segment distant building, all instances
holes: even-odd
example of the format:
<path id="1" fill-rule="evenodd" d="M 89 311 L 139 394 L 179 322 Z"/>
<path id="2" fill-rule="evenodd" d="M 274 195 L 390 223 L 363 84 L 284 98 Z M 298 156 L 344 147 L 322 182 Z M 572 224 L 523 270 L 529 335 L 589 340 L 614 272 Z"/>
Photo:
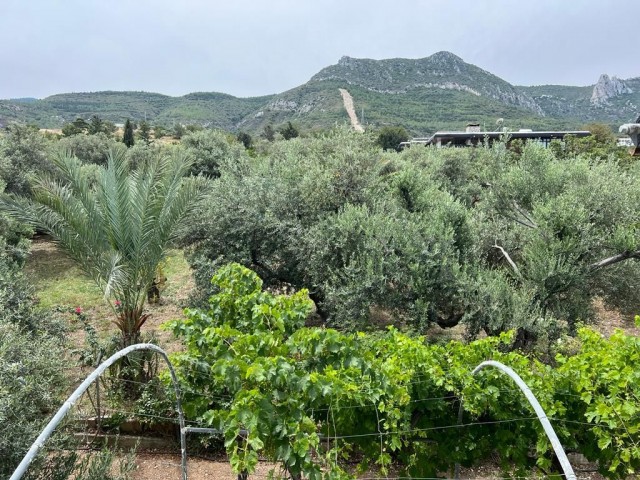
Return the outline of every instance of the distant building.
<path id="1" fill-rule="evenodd" d="M 430 137 L 415 138 L 409 141 L 400 144 L 402 148 L 418 145 L 444 147 L 467 147 L 476 146 L 485 142 L 491 143 L 504 139 L 508 142 L 519 139 L 537 142 L 547 147 L 552 140 L 562 140 L 565 136 L 570 135 L 576 137 L 585 137 L 592 134 L 588 131 L 577 130 L 575 131 L 534 131 L 530 129 L 521 129 L 517 131 L 481 131 L 479 124 L 468 124 L 465 131 L 439 131 Z"/>

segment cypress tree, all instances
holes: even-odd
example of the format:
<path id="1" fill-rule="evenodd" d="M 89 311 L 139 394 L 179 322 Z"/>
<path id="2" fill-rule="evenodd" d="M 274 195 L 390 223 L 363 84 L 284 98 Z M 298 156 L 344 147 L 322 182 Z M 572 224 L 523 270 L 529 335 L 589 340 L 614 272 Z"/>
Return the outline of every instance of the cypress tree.
<path id="1" fill-rule="evenodd" d="M 134 145 L 134 134 L 133 127 L 129 119 L 127 119 L 124 127 L 123 142 L 127 147 L 130 147 Z"/>

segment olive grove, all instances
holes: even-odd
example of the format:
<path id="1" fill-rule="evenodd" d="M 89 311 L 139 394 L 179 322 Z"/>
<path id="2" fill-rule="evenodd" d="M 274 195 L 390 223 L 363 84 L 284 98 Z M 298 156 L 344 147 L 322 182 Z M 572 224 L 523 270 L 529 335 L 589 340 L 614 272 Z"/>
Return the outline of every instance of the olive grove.
<path id="1" fill-rule="evenodd" d="M 555 336 L 593 318 L 593 299 L 601 296 L 607 304 L 631 312 L 638 310 L 640 270 L 635 259 L 639 256 L 640 179 L 636 164 L 620 165 L 613 156 L 606 158 L 581 155 L 567 159 L 532 142 L 515 152 L 500 143 L 493 148 L 457 149 L 412 148 L 401 153 L 381 152 L 373 138 L 338 129 L 322 135 L 274 143 L 258 157 L 239 157 L 219 163 L 220 177 L 212 182 L 212 193 L 184 235 L 203 299 L 210 295 L 209 278 L 216 267 L 233 260 L 255 270 L 269 287 L 308 288 L 320 318 L 332 326 L 363 329 L 380 319 L 421 332 L 434 323 L 446 328 L 462 323 L 471 337 L 482 331 L 492 335 L 515 327 L 524 343 L 542 336 Z"/>

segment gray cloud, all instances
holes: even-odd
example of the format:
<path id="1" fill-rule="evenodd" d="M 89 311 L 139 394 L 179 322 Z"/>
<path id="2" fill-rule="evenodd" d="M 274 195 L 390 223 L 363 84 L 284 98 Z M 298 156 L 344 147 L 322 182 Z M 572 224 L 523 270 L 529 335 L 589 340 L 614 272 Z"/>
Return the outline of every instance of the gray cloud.
<path id="1" fill-rule="evenodd" d="M 114 0 L 107 2 L 88 0 L 0 0 L 0 98 L 31 96 L 41 97 L 60 92 L 110 90 L 143 90 L 175 95 L 196 91 L 219 91 L 239 96 L 248 96 L 277 93 L 305 82 L 320 69 L 336 62 L 343 55 L 381 59 L 393 57 L 421 58 L 446 49 L 514 84 L 594 84 L 601 72 L 625 78 L 640 76 L 640 68 L 634 60 L 632 33 L 637 30 L 635 16 L 611 0 L 517 2 L 508 0 L 479 1 L 457 0 L 386 0 L 317 0 L 307 2 L 298 0 L 240 0 L 230 1 L 180 0 Z"/>

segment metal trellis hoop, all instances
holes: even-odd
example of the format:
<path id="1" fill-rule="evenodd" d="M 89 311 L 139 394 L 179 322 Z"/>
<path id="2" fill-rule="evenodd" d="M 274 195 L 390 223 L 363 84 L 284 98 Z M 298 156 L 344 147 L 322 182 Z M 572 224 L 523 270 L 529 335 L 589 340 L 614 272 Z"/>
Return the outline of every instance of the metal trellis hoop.
<path id="1" fill-rule="evenodd" d="M 542 407 L 529 387 L 515 371 L 500 362 L 494 361 L 484 361 L 477 366 L 472 372 L 472 376 L 486 367 L 494 367 L 506 374 L 513 380 L 523 393 L 533 408 L 546 434 L 549 439 L 560 464 L 563 470 L 566 480 L 576 480 L 576 476 L 564 450 L 557 436 Z M 458 417 L 458 424 L 462 422 L 463 402 L 461 399 L 460 403 Z M 459 464 L 456 464 L 454 479 L 459 480 Z"/>
<path id="2" fill-rule="evenodd" d="M 185 421 L 181 405 L 179 384 L 173 367 L 166 353 L 156 345 L 150 344 L 135 344 L 121 350 L 99 365 L 68 398 L 36 439 L 12 475 L 9 480 L 19 480 L 23 475 L 39 451 L 58 425 L 75 403 L 94 381 L 109 367 L 121 358 L 134 351 L 143 350 L 150 350 L 159 354 L 165 361 L 169 369 L 176 397 L 176 407 L 179 419 L 180 429 L 182 480 L 187 480 L 186 447 Z"/>

